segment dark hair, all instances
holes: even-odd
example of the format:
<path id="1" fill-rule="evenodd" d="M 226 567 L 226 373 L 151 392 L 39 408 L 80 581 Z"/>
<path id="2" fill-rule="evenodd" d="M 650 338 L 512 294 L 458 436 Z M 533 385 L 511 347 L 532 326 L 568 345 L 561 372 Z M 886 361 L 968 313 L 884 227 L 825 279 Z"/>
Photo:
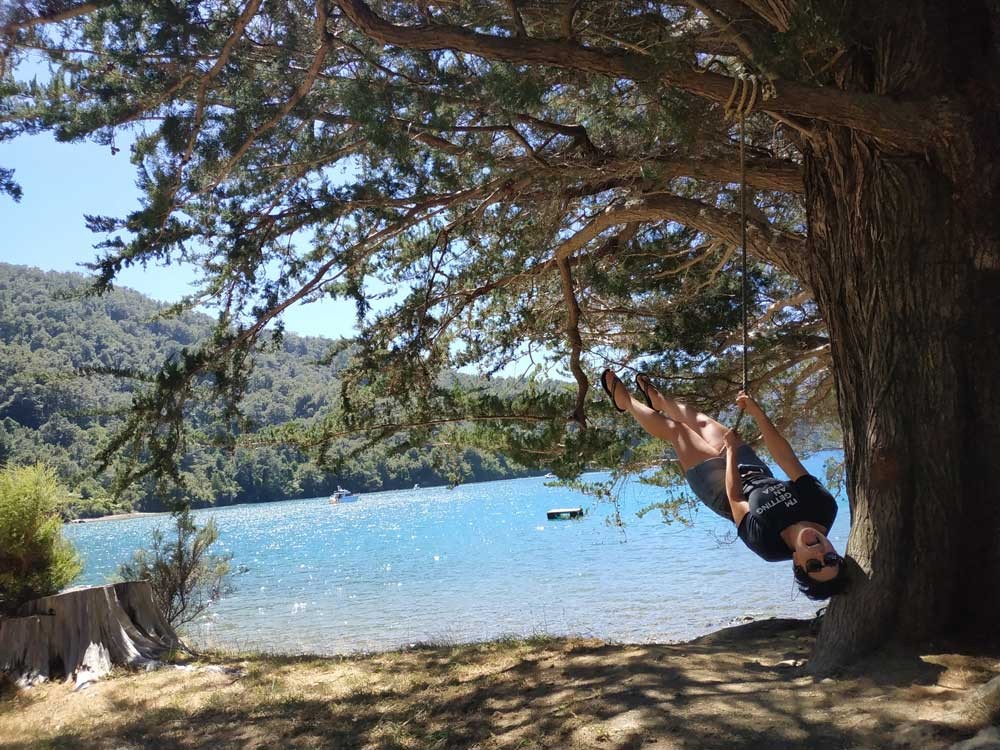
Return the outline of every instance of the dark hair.
<path id="1" fill-rule="evenodd" d="M 812 578 L 802 566 L 793 565 L 794 576 L 799 589 L 807 598 L 816 601 L 823 601 L 846 590 L 848 583 L 847 571 L 845 563 L 842 559 L 838 569 L 837 575 L 826 581 L 819 581 Z"/>

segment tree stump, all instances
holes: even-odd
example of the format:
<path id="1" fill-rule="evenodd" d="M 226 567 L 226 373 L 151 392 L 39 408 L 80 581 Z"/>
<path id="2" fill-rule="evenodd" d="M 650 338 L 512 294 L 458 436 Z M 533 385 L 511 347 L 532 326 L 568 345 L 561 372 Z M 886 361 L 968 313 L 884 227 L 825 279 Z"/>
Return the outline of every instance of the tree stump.
<path id="1" fill-rule="evenodd" d="M 33 600 L 23 605 L 14 617 L 0 617 L 0 671 L 8 673 L 23 686 L 57 677 L 75 680 L 78 687 L 108 673 L 114 666 L 147 667 L 153 665 L 168 652 L 181 646 L 179 639 L 154 603 L 149 582 L 138 581 L 83 588 Z"/>

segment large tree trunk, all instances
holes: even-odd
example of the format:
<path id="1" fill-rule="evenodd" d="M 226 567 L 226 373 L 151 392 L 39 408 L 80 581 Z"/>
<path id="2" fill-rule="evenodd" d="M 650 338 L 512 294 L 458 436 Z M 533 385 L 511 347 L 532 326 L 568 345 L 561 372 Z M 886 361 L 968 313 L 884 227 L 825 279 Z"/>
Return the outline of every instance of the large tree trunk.
<path id="1" fill-rule="evenodd" d="M 0 618 L 0 671 L 9 673 L 22 684 L 30 684 L 58 676 L 75 680 L 79 685 L 105 675 L 115 666 L 141 667 L 152 664 L 181 645 L 175 633 L 154 604 L 149 583 L 144 581 L 123 583 L 80 589 L 34 600 L 24 605 L 14 617 Z"/>
<path id="2" fill-rule="evenodd" d="M 811 665 L 820 673 L 887 641 L 911 642 L 1000 630 L 1000 351 L 1000 124 L 995 96 L 978 76 L 993 76 L 992 40 L 984 47 L 982 19 L 962 4 L 955 5 L 971 18 L 954 19 L 945 2 L 930 1 L 887 10 L 884 15 L 910 25 L 915 18 L 924 20 L 903 31 L 873 28 L 872 54 L 845 73 L 845 85 L 903 95 L 911 91 L 956 90 L 970 102 L 969 115 L 943 136 L 941 146 L 927 157 L 895 153 L 872 138 L 841 127 L 820 127 L 805 154 L 810 239 L 809 280 L 829 329 L 844 439 L 853 528 L 847 548 L 853 575 L 852 591 L 831 603 Z"/>

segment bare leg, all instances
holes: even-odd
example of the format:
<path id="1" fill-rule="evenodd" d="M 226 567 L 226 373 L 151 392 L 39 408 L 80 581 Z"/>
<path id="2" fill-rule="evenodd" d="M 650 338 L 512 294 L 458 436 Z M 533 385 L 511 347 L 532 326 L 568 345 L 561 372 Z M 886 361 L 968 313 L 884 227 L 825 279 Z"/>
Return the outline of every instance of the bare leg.
<path id="1" fill-rule="evenodd" d="M 708 459 L 717 457 L 721 451 L 711 445 L 695 430 L 684 422 L 661 413 L 634 399 L 622 382 L 615 377 L 616 384 L 614 388 L 615 402 L 618 407 L 627 410 L 647 432 L 654 437 L 670 442 L 674 448 L 682 468 L 686 471 Z"/>
<path id="2" fill-rule="evenodd" d="M 654 408 L 665 413 L 669 417 L 686 425 L 695 431 L 718 455 L 724 447 L 724 436 L 728 432 L 727 428 L 717 421 L 693 408 L 666 396 L 654 387 L 650 381 L 646 380 L 646 389 Z"/>

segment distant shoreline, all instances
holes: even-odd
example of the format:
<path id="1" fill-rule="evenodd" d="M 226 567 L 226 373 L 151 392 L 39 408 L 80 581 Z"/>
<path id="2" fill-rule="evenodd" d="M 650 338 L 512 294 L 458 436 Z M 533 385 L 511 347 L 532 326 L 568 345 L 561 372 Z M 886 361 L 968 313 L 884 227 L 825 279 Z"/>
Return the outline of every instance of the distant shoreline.
<path id="1" fill-rule="evenodd" d="M 328 495 L 318 495 L 314 497 L 291 497 L 269 500 L 251 500 L 215 505 L 192 506 L 191 511 L 216 510 L 245 506 L 269 505 L 273 503 L 296 502 L 325 499 Z M 99 521 L 127 520 L 141 517 L 161 515 L 169 515 L 171 511 L 152 511 L 144 512 L 136 511 L 100 516 L 72 519 L 64 521 L 65 524 L 75 524 Z M 452 489 L 458 486 L 510 481 L 521 479 L 531 479 L 548 478 L 538 470 L 534 473 L 498 479 L 492 479 L 464 482 L 451 486 L 446 483 L 422 486 L 419 488 L 426 490 L 447 488 Z M 405 491 L 413 489 L 409 484 L 405 484 L 399 487 L 382 488 L 352 493 L 351 501 L 356 500 L 363 495 Z M 609 471 L 609 469 L 587 469 L 583 474 Z"/>
<path id="2" fill-rule="evenodd" d="M 75 524 L 96 522 L 118 520 L 124 520 L 150 516 L 167 515 L 167 512 L 134 512 L 114 514 L 107 515 L 89 518 L 80 518 L 67 521 L 68 524 Z"/>

